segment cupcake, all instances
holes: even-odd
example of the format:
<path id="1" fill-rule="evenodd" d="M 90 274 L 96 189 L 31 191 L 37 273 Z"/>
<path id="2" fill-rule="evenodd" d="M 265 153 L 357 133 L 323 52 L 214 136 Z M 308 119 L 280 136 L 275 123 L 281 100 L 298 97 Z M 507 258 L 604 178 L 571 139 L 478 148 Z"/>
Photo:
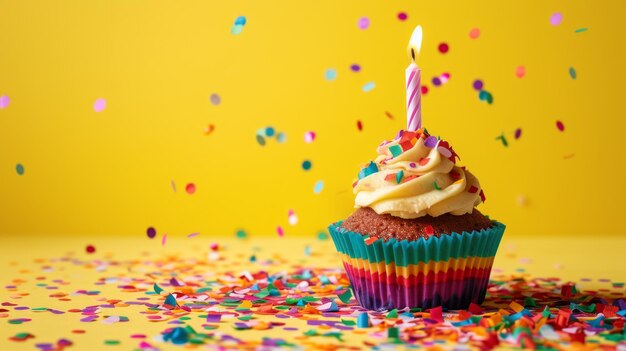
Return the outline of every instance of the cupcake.
<path id="1" fill-rule="evenodd" d="M 394 140 L 383 142 L 377 150 L 379 156 L 361 169 L 353 186 L 356 210 L 350 217 L 329 226 L 330 234 L 341 257 L 356 298 L 361 306 L 374 310 L 386 310 L 396 308 L 430 308 L 438 306 L 449 309 L 465 309 L 472 303 L 481 304 L 484 300 L 493 261 L 505 227 L 502 223 L 490 219 L 474 208 L 485 200 L 485 195 L 476 177 L 465 168 L 456 165 L 458 156 L 448 143 L 428 134 L 425 129 L 414 131 L 400 131 Z"/>

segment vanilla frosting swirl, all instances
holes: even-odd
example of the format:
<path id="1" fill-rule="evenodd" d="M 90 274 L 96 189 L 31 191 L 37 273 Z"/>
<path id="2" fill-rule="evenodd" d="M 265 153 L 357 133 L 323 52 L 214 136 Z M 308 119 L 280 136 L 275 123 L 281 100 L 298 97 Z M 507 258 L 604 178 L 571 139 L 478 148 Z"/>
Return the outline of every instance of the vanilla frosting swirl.
<path id="1" fill-rule="evenodd" d="M 422 129 L 414 132 L 401 131 L 395 140 L 383 142 L 377 149 L 379 156 L 363 168 L 359 174 L 359 179 L 354 185 L 355 207 L 370 207 L 379 214 L 388 214 L 403 218 L 415 218 L 427 215 L 435 217 L 446 213 L 460 215 L 473 212 L 473 207 L 484 201 L 484 194 L 477 179 L 467 169 L 455 165 L 457 156 L 447 142 L 439 140 Z"/>

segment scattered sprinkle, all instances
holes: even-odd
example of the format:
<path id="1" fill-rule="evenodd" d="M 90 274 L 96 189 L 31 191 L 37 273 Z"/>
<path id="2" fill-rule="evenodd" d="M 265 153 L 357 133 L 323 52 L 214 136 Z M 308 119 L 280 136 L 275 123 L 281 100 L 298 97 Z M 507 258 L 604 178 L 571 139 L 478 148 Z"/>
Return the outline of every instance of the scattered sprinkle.
<path id="1" fill-rule="evenodd" d="M 312 143 L 315 139 L 316 137 L 316 133 L 312 131 L 306 131 L 304 135 L 304 141 L 307 143 Z"/>
<path id="2" fill-rule="evenodd" d="M 157 232 L 155 228 L 153 227 L 149 227 L 148 229 L 147 227 L 146 233 L 149 238 L 152 239 L 156 236 Z"/>
<path id="3" fill-rule="evenodd" d="M 165 232 L 162 237 L 161 243 L 163 247 L 166 243 L 167 239 L 167 235 Z"/>
<path id="4" fill-rule="evenodd" d="M 375 87 L 375 83 L 373 82 L 367 82 L 362 88 L 363 92 L 368 92 L 372 91 Z"/>
<path id="5" fill-rule="evenodd" d="M 188 183 L 185 188 L 187 194 L 191 195 L 195 193 L 196 191 L 196 187 L 194 183 Z"/>
<path id="6" fill-rule="evenodd" d="M 292 209 L 291 208 L 288 212 L 288 223 L 293 226 L 295 226 L 298 222 L 298 218 L 294 210 Z"/>
<path id="7" fill-rule="evenodd" d="M 187 235 L 187 238 L 192 238 L 197 236 L 201 233 L 197 232 L 193 232 L 195 233 L 191 233 Z"/>
<path id="8" fill-rule="evenodd" d="M 25 171 L 24 166 L 20 163 L 19 162 L 16 166 L 16 173 L 21 176 L 22 175 L 23 175 Z"/>
<path id="9" fill-rule="evenodd" d="M 281 144 L 286 142 L 287 138 L 286 134 L 284 132 L 280 132 L 276 135 L 276 139 L 278 143 L 282 143 Z"/>
<path id="10" fill-rule="evenodd" d="M 243 30 L 244 27 L 247 22 L 247 20 L 245 16 L 240 16 L 235 19 L 233 27 L 231 29 L 231 34 L 236 35 L 240 34 Z"/>
<path id="11" fill-rule="evenodd" d="M 360 71 L 361 69 L 360 65 L 356 64 L 352 64 L 350 67 L 351 71 L 355 72 L 355 73 Z"/>
<path id="12" fill-rule="evenodd" d="M 176 185 L 174 180 L 171 180 L 170 183 L 171 187 L 174 192 L 178 192 L 177 191 Z"/>
<path id="13" fill-rule="evenodd" d="M 284 231 L 282 227 L 281 226 L 277 226 L 276 231 L 278 235 L 278 236 L 282 238 L 284 235 Z"/>
<path id="14" fill-rule="evenodd" d="M 87 245 L 85 250 L 86 250 L 87 253 L 90 254 L 94 253 L 96 250 L 96 248 L 92 245 Z"/>
<path id="15" fill-rule="evenodd" d="M 314 188 L 314 193 L 317 194 L 321 193 L 324 187 L 324 183 L 323 180 L 319 180 L 315 183 Z"/>
<path id="16" fill-rule="evenodd" d="M 337 76 L 337 72 L 334 68 L 330 68 L 325 71 L 325 76 L 326 80 L 331 81 L 335 80 Z"/>
<path id="17" fill-rule="evenodd" d="M 361 121 L 359 120 L 357 120 L 357 128 L 360 132 L 361 131 L 363 130 L 363 126 Z"/>
<path id="18" fill-rule="evenodd" d="M 553 13 L 550 18 L 550 24 L 554 26 L 561 24 L 563 17 L 561 13 L 559 12 L 555 13 Z"/>
<path id="19" fill-rule="evenodd" d="M 503 132 L 502 134 L 494 139 L 499 140 L 502 142 L 503 146 L 508 147 L 508 142 L 504 134 Z"/>
<path id="20" fill-rule="evenodd" d="M 310 170 L 312 166 L 312 164 L 310 160 L 306 160 L 302 162 L 302 169 L 306 171 Z"/>
<path id="21" fill-rule="evenodd" d="M 210 101 L 213 105 L 217 105 L 216 106 L 221 104 L 221 96 L 216 93 L 212 93 L 210 97 Z"/>
<path id="22" fill-rule="evenodd" d="M 517 128 L 515 131 L 514 135 L 515 139 L 519 139 L 520 138 L 522 134 L 522 130 L 521 128 Z"/>
<path id="23" fill-rule="evenodd" d="M 407 20 L 408 16 L 408 14 L 404 12 L 400 12 L 397 14 L 397 18 L 401 21 L 403 21 Z"/>
<path id="24" fill-rule="evenodd" d="M 482 80 L 478 79 L 476 79 L 475 81 L 474 79 L 473 85 L 472 85 L 475 90 L 480 91 L 482 90 L 483 86 L 484 85 Z"/>
<path id="25" fill-rule="evenodd" d="M 357 23 L 358 28 L 362 29 L 363 30 L 367 29 L 370 25 L 370 21 L 369 18 L 365 17 L 363 17 L 359 19 Z"/>
<path id="26" fill-rule="evenodd" d="M 582 28 L 579 28 L 575 30 L 575 33 L 580 33 L 585 32 L 589 29 L 585 27 Z"/>
<path id="27" fill-rule="evenodd" d="M 244 239 L 248 236 L 247 235 L 246 231 L 242 229 L 238 229 L 236 232 L 236 237 L 239 239 Z"/>
<path id="28" fill-rule="evenodd" d="M 518 66 L 515 71 L 515 73 L 516 77 L 521 78 L 525 77 L 526 71 L 524 66 Z"/>
<path id="29" fill-rule="evenodd" d="M 556 121 L 556 126 L 559 131 L 563 132 L 565 128 L 564 123 L 559 120 Z"/>
<path id="30" fill-rule="evenodd" d="M 209 124 L 204 130 L 204 134 L 207 136 L 211 134 L 215 129 L 215 125 L 211 124 Z"/>
<path id="31" fill-rule="evenodd" d="M 93 106 L 94 111 L 96 112 L 100 112 L 104 110 L 106 108 L 107 104 L 106 100 L 103 98 L 98 98 L 95 102 Z"/>
<path id="32" fill-rule="evenodd" d="M 1 95 L 3 96 L 0 96 L 0 109 L 3 109 L 9 106 L 10 100 L 9 96 L 5 95 Z"/>
<path id="33" fill-rule="evenodd" d="M 476 39 L 479 38 L 480 34 L 480 29 L 478 28 L 472 28 L 469 33 L 469 37 L 472 39 Z"/>
<path id="34" fill-rule="evenodd" d="M 572 67 L 570 67 L 569 70 L 569 74 L 572 79 L 576 79 L 577 78 L 577 74 L 576 70 Z"/>
<path id="35" fill-rule="evenodd" d="M 421 87 L 421 91 L 423 95 L 426 95 L 428 93 L 429 89 L 427 85 L 422 85 Z"/>
<path id="36" fill-rule="evenodd" d="M 447 43 L 443 42 L 438 45 L 438 51 L 442 54 L 446 54 L 449 50 L 449 45 Z"/>

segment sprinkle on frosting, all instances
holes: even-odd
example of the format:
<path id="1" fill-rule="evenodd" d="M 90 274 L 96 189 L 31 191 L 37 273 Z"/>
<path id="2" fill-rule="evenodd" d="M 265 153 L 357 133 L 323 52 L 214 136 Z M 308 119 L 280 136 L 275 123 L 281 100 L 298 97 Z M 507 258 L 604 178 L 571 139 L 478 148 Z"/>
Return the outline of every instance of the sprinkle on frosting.
<path id="1" fill-rule="evenodd" d="M 456 166 L 456 161 L 460 159 L 448 142 L 432 136 L 423 128 L 416 131 L 399 131 L 394 140 L 382 142 L 377 150 L 379 157 L 363 166 L 358 175 L 358 179 L 353 185 L 353 190 L 356 195 L 355 203 L 356 207 L 370 207 L 380 214 L 389 214 L 403 218 L 415 218 L 427 215 L 435 217 L 445 213 L 456 215 L 471 213 L 474 207 L 484 200 L 484 194 L 477 179 L 463 167 Z"/>

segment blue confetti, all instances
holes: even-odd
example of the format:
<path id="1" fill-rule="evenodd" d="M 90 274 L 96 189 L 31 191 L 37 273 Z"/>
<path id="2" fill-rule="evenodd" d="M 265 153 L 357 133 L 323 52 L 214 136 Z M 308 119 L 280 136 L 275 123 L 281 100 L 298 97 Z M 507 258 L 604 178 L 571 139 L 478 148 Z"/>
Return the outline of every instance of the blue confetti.
<path id="1" fill-rule="evenodd" d="M 314 186 L 314 193 L 317 194 L 321 193 L 324 187 L 324 184 L 323 180 L 320 180 L 316 182 Z"/>
<path id="2" fill-rule="evenodd" d="M 362 89 L 364 92 L 368 92 L 372 91 L 375 87 L 375 83 L 373 82 L 367 82 L 362 88 Z"/>
<path id="3" fill-rule="evenodd" d="M 20 163 L 19 162 L 16 166 L 16 170 L 17 174 L 21 176 L 22 175 L 23 175 L 25 171 L 24 166 Z"/>
<path id="4" fill-rule="evenodd" d="M 337 76 L 337 73 L 335 69 L 331 68 L 330 68 L 325 71 L 325 78 L 330 81 L 335 80 Z"/>
<path id="5" fill-rule="evenodd" d="M 358 315 L 357 320 L 357 324 L 358 328 L 368 328 L 369 326 L 369 317 L 367 312 L 362 312 Z"/>
<path id="6" fill-rule="evenodd" d="M 569 70 L 569 74 L 572 79 L 576 79 L 577 78 L 577 74 L 575 69 L 572 67 L 570 67 Z"/>

